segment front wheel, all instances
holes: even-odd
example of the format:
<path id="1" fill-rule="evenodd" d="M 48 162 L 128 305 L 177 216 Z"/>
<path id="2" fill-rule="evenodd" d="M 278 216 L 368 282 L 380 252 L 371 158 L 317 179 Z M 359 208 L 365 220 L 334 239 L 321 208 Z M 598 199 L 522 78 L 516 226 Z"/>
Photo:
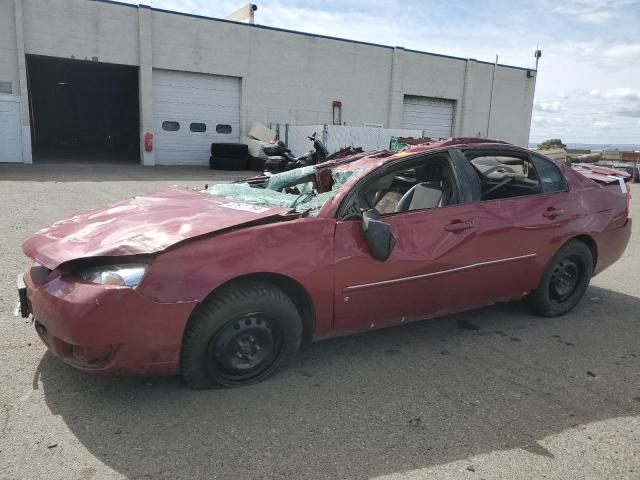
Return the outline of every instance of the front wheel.
<path id="1" fill-rule="evenodd" d="M 240 386 L 258 382 L 272 375 L 300 346 L 302 335 L 301 319 L 296 307 L 288 296 L 277 287 L 264 282 L 241 282 L 228 286 L 201 305 L 190 320 L 183 340 L 180 369 L 184 381 L 193 389 L 208 388 L 215 385 Z"/>
<path id="2" fill-rule="evenodd" d="M 593 256 L 591 250 L 583 241 L 573 240 L 563 246 L 550 261 L 537 290 L 531 293 L 528 299 L 531 306 L 536 313 L 548 317 L 554 317 L 564 315 L 574 308 L 586 292 L 593 270 Z"/>

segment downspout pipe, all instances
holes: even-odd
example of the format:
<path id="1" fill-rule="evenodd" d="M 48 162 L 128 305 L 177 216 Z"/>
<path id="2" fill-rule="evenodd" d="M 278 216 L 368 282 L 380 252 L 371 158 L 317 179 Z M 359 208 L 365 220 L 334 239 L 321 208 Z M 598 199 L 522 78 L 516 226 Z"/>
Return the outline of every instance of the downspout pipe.
<path id="1" fill-rule="evenodd" d="M 489 108 L 487 120 L 486 138 L 490 138 L 490 133 L 492 114 L 493 99 L 494 93 L 496 75 L 498 62 L 498 55 L 496 55 L 493 71 L 492 81 L 490 95 Z"/>

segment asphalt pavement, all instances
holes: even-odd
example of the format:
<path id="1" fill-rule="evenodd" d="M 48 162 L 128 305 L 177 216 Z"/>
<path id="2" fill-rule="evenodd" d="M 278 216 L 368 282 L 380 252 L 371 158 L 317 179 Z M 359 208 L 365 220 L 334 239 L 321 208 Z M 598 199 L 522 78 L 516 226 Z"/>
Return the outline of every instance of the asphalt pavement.
<path id="1" fill-rule="evenodd" d="M 493 479 L 640 478 L 640 245 L 639 222 L 626 253 L 613 267 L 593 279 L 585 297 L 572 314 L 551 320 L 532 315 L 522 302 L 502 304 L 475 311 L 314 344 L 303 349 L 291 366 L 263 384 L 243 388 L 191 391 L 176 377 L 101 377 L 78 372 L 48 354 L 28 320 L 14 317 L 16 275 L 30 265 L 19 246 L 31 233 L 75 212 L 175 184 L 193 186 L 241 177 L 240 173 L 213 172 L 205 168 L 52 165 L 0 166 L 0 408 L 0 479 L 199 479 L 325 479 Z M 640 210 L 640 187 L 633 185 L 632 215 Z"/>

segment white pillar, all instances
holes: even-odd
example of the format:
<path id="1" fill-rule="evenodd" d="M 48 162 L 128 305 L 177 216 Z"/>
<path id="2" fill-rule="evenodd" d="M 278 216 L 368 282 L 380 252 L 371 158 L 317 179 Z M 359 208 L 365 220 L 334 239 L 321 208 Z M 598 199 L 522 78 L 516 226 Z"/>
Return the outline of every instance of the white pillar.
<path id="1" fill-rule="evenodd" d="M 145 151 L 144 144 L 144 135 L 148 132 L 154 133 L 153 97 L 152 56 L 153 33 L 152 20 L 152 12 L 149 6 L 139 5 L 138 11 L 139 21 L 139 109 L 140 131 L 140 157 L 142 165 L 155 165 L 155 138 L 154 141 L 154 151 L 149 152 Z"/>
<path id="2" fill-rule="evenodd" d="M 23 163 L 31 164 L 32 162 L 31 127 L 27 78 L 24 42 L 23 17 L 22 0 L 14 0 L 14 9 L 17 53 L 18 75 L 18 95 L 20 96 L 21 114 L 22 157 Z"/>
<path id="3" fill-rule="evenodd" d="M 403 62 L 404 48 L 400 47 L 394 47 L 392 55 L 392 59 L 390 77 L 389 106 L 388 111 L 388 115 L 386 128 L 401 128 L 402 122 L 404 93 L 403 88 Z"/>

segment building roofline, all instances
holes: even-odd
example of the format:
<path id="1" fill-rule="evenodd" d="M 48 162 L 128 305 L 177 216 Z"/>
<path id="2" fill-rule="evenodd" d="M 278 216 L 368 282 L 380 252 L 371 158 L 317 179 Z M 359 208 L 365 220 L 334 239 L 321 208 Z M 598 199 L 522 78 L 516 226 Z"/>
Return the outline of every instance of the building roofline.
<path id="1" fill-rule="evenodd" d="M 146 8 L 156 12 L 178 15 L 199 19 L 236 25 L 249 28 L 254 28 L 298 35 L 316 38 L 320 38 L 360 45 L 375 47 L 393 50 L 395 48 L 401 48 L 405 51 L 412 53 L 462 61 L 472 60 L 480 64 L 493 65 L 495 63 L 473 59 L 469 59 L 461 57 L 399 47 L 363 41 L 306 32 L 282 28 L 263 25 L 245 23 L 231 20 L 212 17 L 151 7 L 143 4 L 139 5 L 121 2 L 116 0 L 94 0 L 92 1 L 103 3 L 134 8 Z M 525 71 L 534 71 L 536 69 L 503 64 L 498 64 L 499 67 L 515 69 Z"/>

